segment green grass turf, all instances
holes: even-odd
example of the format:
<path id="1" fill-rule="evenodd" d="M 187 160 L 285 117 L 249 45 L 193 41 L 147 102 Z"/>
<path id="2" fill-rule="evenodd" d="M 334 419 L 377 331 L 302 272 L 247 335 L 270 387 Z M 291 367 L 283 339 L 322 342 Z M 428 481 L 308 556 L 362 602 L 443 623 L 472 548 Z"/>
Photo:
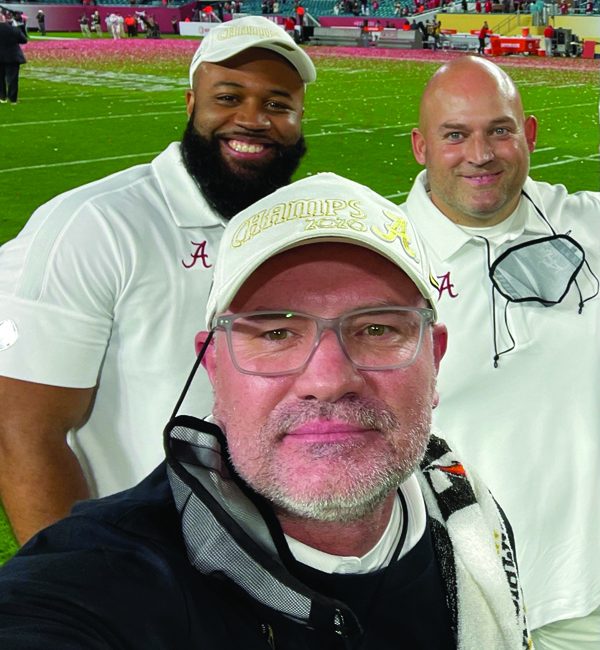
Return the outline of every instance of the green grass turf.
<path id="1" fill-rule="evenodd" d="M 16 551 L 18 547 L 14 538 L 9 524 L 1 508 L 0 509 L 0 565 L 10 558 Z"/>
<path id="2" fill-rule="evenodd" d="M 0 243 L 16 235 L 35 207 L 62 191 L 150 159 L 170 142 L 179 139 L 186 122 L 184 107 L 185 71 L 191 54 L 148 58 L 103 59 L 95 54 L 68 61 L 54 56 L 30 56 L 30 63 L 22 68 L 20 104 L 0 107 Z M 411 154 L 409 133 L 417 118 L 418 97 L 437 64 L 360 59 L 329 58 L 317 60 L 319 81 L 307 91 L 305 132 L 309 151 L 296 177 L 320 171 L 333 171 L 368 185 L 394 201 L 401 202 L 419 169 Z M 509 72 L 521 89 L 527 111 L 539 116 L 538 152 L 532 155 L 532 175 L 539 180 L 565 184 L 569 190 L 600 189 L 598 154 L 598 72 L 520 68 L 510 67 Z M 0 520 L 0 560 L 15 551 L 8 525 Z"/>
<path id="3" fill-rule="evenodd" d="M 22 68 L 21 101 L 16 106 L 0 105 L 0 182 L 4 190 L 0 195 L 0 243 L 16 235 L 34 208 L 60 192 L 131 165 L 148 161 L 170 141 L 179 139 L 185 124 L 183 61 L 104 63 L 95 59 L 91 61 L 33 61 Z M 334 171 L 369 185 L 393 200 L 401 201 L 419 169 L 411 155 L 409 131 L 416 119 L 418 99 L 425 81 L 435 66 L 431 64 L 338 58 L 318 60 L 319 82 L 308 90 L 305 128 L 309 152 L 298 173 L 298 177 L 318 171 Z M 537 151 L 532 158 L 532 172 L 536 178 L 565 184 L 570 190 L 600 188 L 597 160 L 589 159 L 598 152 L 598 72 L 582 72 L 510 68 L 510 72 L 520 85 L 528 111 L 536 114 L 541 121 Z M 144 90 L 150 80 L 158 78 L 151 92 Z"/>

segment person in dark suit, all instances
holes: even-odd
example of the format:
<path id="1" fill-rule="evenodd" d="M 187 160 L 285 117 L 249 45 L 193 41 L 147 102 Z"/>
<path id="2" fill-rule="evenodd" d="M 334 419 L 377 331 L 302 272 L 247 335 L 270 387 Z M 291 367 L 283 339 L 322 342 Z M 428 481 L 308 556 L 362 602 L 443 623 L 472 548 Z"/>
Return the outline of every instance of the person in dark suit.
<path id="1" fill-rule="evenodd" d="M 27 38 L 23 31 L 6 21 L 6 17 L 0 13 L 0 102 L 5 103 L 9 101 L 13 104 L 17 102 L 18 90 L 18 84 L 20 65 L 24 64 L 26 60 L 20 45 L 27 43 Z"/>

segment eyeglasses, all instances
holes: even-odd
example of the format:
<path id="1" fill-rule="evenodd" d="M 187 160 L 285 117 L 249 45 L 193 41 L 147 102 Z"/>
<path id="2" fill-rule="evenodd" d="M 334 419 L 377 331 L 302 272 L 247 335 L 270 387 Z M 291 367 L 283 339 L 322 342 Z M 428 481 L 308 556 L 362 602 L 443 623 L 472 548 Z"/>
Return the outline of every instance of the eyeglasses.
<path id="1" fill-rule="evenodd" d="M 382 307 L 377 309 L 369 308 L 351 311 L 336 318 L 329 319 L 293 311 L 259 311 L 215 316 L 212 328 L 226 331 L 228 346 L 233 364 L 241 373 L 265 376 L 285 375 L 302 371 L 308 364 L 319 343 L 324 330 L 333 330 L 344 353 L 358 370 L 386 370 L 406 368 L 414 362 L 420 351 L 426 325 L 434 322 L 434 315 L 432 309 L 407 307 Z"/>

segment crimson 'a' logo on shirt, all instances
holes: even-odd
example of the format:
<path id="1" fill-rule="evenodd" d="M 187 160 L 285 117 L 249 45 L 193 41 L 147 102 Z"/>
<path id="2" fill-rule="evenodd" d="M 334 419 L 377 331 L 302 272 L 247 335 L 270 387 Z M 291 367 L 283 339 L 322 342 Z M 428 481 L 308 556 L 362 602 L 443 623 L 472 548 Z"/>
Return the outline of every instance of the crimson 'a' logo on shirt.
<path id="1" fill-rule="evenodd" d="M 430 283 L 435 288 L 438 293 L 438 301 L 441 300 L 443 295 L 446 294 L 451 298 L 457 298 L 459 294 L 456 291 L 450 275 L 450 270 L 446 273 L 441 275 L 435 275 L 437 276 L 430 275 Z"/>
<path id="2" fill-rule="evenodd" d="M 187 269 L 189 269 L 195 266 L 197 262 L 201 263 L 203 267 L 208 269 L 212 267 L 208 260 L 208 254 L 206 250 L 207 243 L 206 241 L 198 242 L 191 241 L 190 243 L 196 248 L 190 253 L 190 261 L 181 260 L 182 265 Z"/>

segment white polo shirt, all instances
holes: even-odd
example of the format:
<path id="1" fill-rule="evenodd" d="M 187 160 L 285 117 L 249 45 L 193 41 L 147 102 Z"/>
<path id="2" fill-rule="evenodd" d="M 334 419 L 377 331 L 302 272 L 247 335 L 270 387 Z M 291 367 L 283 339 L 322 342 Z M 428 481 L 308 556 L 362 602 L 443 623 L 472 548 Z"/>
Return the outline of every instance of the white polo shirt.
<path id="1" fill-rule="evenodd" d="M 574 285 L 561 303 L 549 308 L 536 303 L 509 304 L 506 315 L 516 348 L 500 357 L 498 368 L 494 368 L 492 293 L 485 242 L 456 226 L 432 204 L 425 188 L 426 175 L 423 171 L 417 178 L 404 206 L 426 242 L 438 285 L 439 317 L 449 328 L 448 351 L 441 364 L 439 379 L 440 406 L 434 411 L 434 422 L 470 466 L 475 468 L 504 509 L 513 526 L 530 627 L 534 629 L 555 620 L 584 616 L 600 605 L 600 337 L 600 295 L 586 303 L 582 313 L 578 313 L 579 296 Z M 564 187 L 526 180 L 525 190 L 559 234 L 569 232 L 583 247 L 593 272 L 600 277 L 600 193 L 584 192 L 569 195 Z M 551 231 L 523 196 L 511 222 L 512 232 L 501 237 L 492 232 L 491 260 L 499 244 L 522 234 L 548 236 Z M 512 345 L 504 321 L 506 301 L 496 293 L 496 319 L 499 351 Z M 584 298 L 593 294 L 597 285 L 585 268 L 576 277 Z"/>
<path id="2" fill-rule="evenodd" d="M 70 435 L 70 443 L 77 454 L 96 494 L 101 496 L 132 486 L 163 460 L 162 432 L 195 359 L 194 334 L 204 327 L 205 307 L 224 221 L 208 205 L 181 161 L 179 144 L 173 143 L 149 164 L 134 167 L 56 197 L 36 211 L 17 238 L 0 248 L 0 375 L 33 382 L 68 387 L 99 387 L 88 423 Z M 211 411 L 212 390 L 201 369 L 189 403 L 196 407 L 192 414 L 203 416 Z"/>

